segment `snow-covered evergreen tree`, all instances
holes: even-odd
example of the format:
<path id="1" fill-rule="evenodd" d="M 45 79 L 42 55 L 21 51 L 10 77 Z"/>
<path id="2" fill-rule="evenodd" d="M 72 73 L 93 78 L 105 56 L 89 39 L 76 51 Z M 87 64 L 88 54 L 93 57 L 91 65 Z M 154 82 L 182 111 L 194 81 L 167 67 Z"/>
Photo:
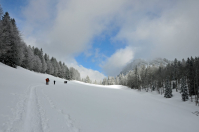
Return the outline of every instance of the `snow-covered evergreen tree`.
<path id="1" fill-rule="evenodd" d="M 108 81 L 107 78 L 104 78 L 102 82 L 103 85 L 108 85 Z"/>
<path id="2" fill-rule="evenodd" d="M 11 19 L 8 12 L 7 11 L 0 21 L 0 61 L 10 66 L 15 67 L 18 65 L 20 66 L 21 65 L 24 58 L 23 49 L 24 51 L 24 43 L 22 43 L 20 34 L 18 29 L 16 25 L 16 23 L 14 19 Z"/>
<path id="3" fill-rule="evenodd" d="M 57 65 L 58 71 L 57 76 L 61 78 L 62 78 L 62 70 L 61 65 L 63 64 L 60 64 L 57 60 Z"/>
<path id="4" fill-rule="evenodd" d="M 144 78 L 144 86 L 146 91 L 148 92 L 148 87 L 149 81 L 148 72 L 148 68 L 145 69 Z"/>
<path id="5" fill-rule="evenodd" d="M 127 79 L 128 75 L 124 76 L 123 74 L 120 74 L 119 79 L 120 77 L 120 85 L 125 85 L 126 87 L 127 83 Z"/>
<path id="6" fill-rule="evenodd" d="M 85 79 L 85 83 L 91 83 L 91 81 L 88 75 L 87 76 Z"/>
<path id="7" fill-rule="evenodd" d="M 44 59 L 47 65 L 46 73 L 51 74 L 51 76 L 54 72 L 54 68 L 49 58 L 49 54 L 48 56 L 45 52 Z"/>
<path id="8" fill-rule="evenodd" d="M 139 81 L 138 72 L 137 64 L 134 70 L 134 80 L 133 81 L 135 89 L 138 89 L 139 85 Z"/>
<path id="9" fill-rule="evenodd" d="M 196 106 L 199 102 L 198 103 L 199 99 L 199 57 L 195 57 L 195 87 L 196 97 L 196 101 L 195 99 L 196 102 Z"/>
<path id="10" fill-rule="evenodd" d="M 41 59 L 42 65 L 42 73 L 46 73 L 47 68 L 47 64 L 44 58 L 43 51 L 41 48 L 39 58 Z"/>
<path id="11" fill-rule="evenodd" d="M 181 90 L 182 100 L 184 101 L 188 100 L 188 90 L 186 84 L 186 80 L 184 76 L 181 81 Z"/>
<path id="12" fill-rule="evenodd" d="M 72 79 L 70 77 L 70 73 L 68 68 L 64 63 L 64 67 L 65 71 L 64 77 L 69 80 Z"/>
<path id="13" fill-rule="evenodd" d="M 107 82 L 108 80 L 108 85 L 115 85 L 115 78 L 110 76 L 109 75 Z"/>
<path id="14" fill-rule="evenodd" d="M 52 63 L 51 62 L 50 60 L 49 65 L 49 70 L 51 75 L 55 75 L 54 74 L 55 69 Z"/>
<path id="15" fill-rule="evenodd" d="M 115 84 L 118 85 L 120 84 L 120 81 L 118 75 L 115 79 Z"/>
<path id="16" fill-rule="evenodd" d="M 191 102 L 192 100 L 192 96 L 195 95 L 194 84 L 195 71 L 194 70 L 194 61 L 192 57 L 191 58 L 190 60 L 188 57 L 187 64 L 187 68 L 188 74 L 187 72 L 188 77 L 187 75 L 189 90 L 189 95 L 191 98 Z"/>
<path id="17" fill-rule="evenodd" d="M 44 73 L 45 73 L 47 69 L 47 65 L 43 55 L 43 50 L 41 49 L 40 51 L 37 47 L 32 49 L 34 49 L 34 55 L 39 57 L 40 60 L 42 64 L 42 67 L 41 72 Z"/>
<path id="18" fill-rule="evenodd" d="M 41 72 L 42 70 L 42 63 L 39 57 L 39 56 L 36 55 L 34 58 L 33 69 L 33 70 L 37 72 Z"/>
<path id="19" fill-rule="evenodd" d="M 43 56 L 41 61 L 42 63 L 42 73 L 46 73 L 47 68 L 47 64 Z"/>
<path id="20" fill-rule="evenodd" d="M 70 66 L 70 71 L 69 69 L 70 73 L 71 79 L 75 80 L 79 80 L 80 82 L 81 79 L 80 74 L 75 68 L 71 67 Z"/>
<path id="21" fill-rule="evenodd" d="M 10 35 L 9 31 L 10 33 L 11 27 L 11 19 L 8 13 L 4 13 L 6 14 L 2 17 L 3 13 L 3 9 L 1 8 L 1 4 L 0 6 L 0 61 L 3 62 L 5 58 L 5 54 L 10 48 L 10 40 L 9 40 L 11 35 Z"/>
<path id="22" fill-rule="evenodd" d="M 12 30 L 11 31 L 12 35 L 11 33 L 11 50 L 9 51 L 10 53 L 10 61 L 9 61 L 11 64 L 11 66 L 16 67 L 17 65 L 21 65 L 23 58 L 24 57 L 23 52 L 21 46 L 22 48 L 21 42 L 21 38 L 18 30 L 14 19 L 11 19 Z"/>
<path id="23" fill-rule="evenodd" d="M 24 51 L 24 58 L 22 62 L 22 67 L 26 68 L 30 70 L 33 70 L 33 67 L 34 63 L 33 65 L 34 59 L 34 54 L 30 46 L 29 47 L 25 45 L 24 48 L 23 53 Z"/>
<path id="24" fill-rule="evenodd" d="M 144 87 L 145 77 L 145 67 L 146 69 L 145 65 L 142 65 L 141 68 L 140 74 L 141 84 L 140 84 L 142 88 Z"/>
<path id="25" fill-rule="evenodd" d="M 12 61 L 12 55 L 11 48 L 13 43 L 12 40 L 12 31 L 13 27 L 11 21 L 11 19 L 8 12 L 6 12 L 2 18 L 1 22 L 0 43 L 0 61 L 6 64 L 11 65 L 12 62 L 9 61 Z"/>
<path id="26" fill-rule="evenodd" d="M 53 67 L 53 71 L 52 75 L 56 76 L 57 78 L 58 74 L 58 63 L 56 59 L 57 58 L 52 57 L 51 60 L 50 60 Z"/>
<path id="27" fill-rule="evenodd" d="M 58 72 L 58 77 L 63 78 L 64 76 L 65 70 L 61 61 L 59 61 L 59 64 L 60 68 Z"/>
<path id="28" fill-rule="evenodd" d="M 3 10 L 1 6 L 1 3 L 0 6 L 0 21 L 3 14 Z"/>
<path id="29" fill-rule="evenodd" d="M 172 91 L 170 83 L 167 78 L 165 85 L 166 89 L 165 88 L 165 93 L 164 97 L 169 98 L 170 98 L 174 95 L 172 95 Z"/>
<path id="30" fill-rule="evenodd" d="M 127 78 L 127 86 L 131 88 L 131 89 L 135 88 L 134 85 L 135 87 L 134 81 L 135 75 L 134 77 L 134 72 L 130 71 L 129 73 L 128 71 Z M 124 77 L 122 76 L 121 75 L 122 78 L 121 79 Z M 121 82 L 123 82 L 122 80 Z M 123 80 L 124 80 L 124 79 L 123 78 Z"/>
<path id="31" fill-rule="evenodd" d="M 162 95 L 162 73 L 163 75 L 162 69 L 164 69 L 160 66 L 157 72 L 157 89 L 160 95 L 161 93 Z"/>

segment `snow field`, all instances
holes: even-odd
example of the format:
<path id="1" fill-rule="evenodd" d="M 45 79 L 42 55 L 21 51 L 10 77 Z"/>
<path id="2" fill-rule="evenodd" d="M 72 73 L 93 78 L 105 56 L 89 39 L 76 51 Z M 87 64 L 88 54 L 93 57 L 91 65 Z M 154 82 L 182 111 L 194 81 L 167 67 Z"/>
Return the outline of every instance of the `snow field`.
<path id="1" fill-rule="evenodd" d="M 199 116 L 192 114 L 196 111 L 199 111 L 199 107 L 194 105 L 194 103 L 189 101 L 185 102 L 181 102 L 181 95 L 173 91 L 174 98 L 167 99 L 155 92 L 147 92 L 143 91 L 141 92 L 129 89 L 123 86 L 116 85 L 112 86 L 103 86 L 91 84 L 87 84 L 76 81 L 68 81 L 68 84 L 64 84 L 64 79 L 60 79 L 46 74 L 35 73 L 19 67 L 16 69 L 6 66 L 0 63 L 0 128 L 0 132 L 133 132 L 131 131 L 140 132 L 188 132 L 186 131 L 194 132 L 198 131 Z M 45 78 L 50 78 L 50 85 L 45 85 Z M 56 85 L 53 84 L 53 80 L 56 80 Z"/>

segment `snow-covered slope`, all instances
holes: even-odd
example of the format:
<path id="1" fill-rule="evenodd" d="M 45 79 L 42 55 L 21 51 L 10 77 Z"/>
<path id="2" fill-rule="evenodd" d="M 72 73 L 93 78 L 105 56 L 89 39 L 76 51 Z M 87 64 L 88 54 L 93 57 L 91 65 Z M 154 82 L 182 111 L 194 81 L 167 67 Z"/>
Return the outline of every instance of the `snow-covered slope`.
<path id="1" fill-rule="evenodd" d="M 139 91 L 128 89 L 123 86 L 102 86 L 84 83 L 76 81 L 69 81 L 68 84 L 63 84 L 64 80 L 45 74 L 35 73 L 19 67 L 16 69 L 6 66 L 0 63 L 0 132 L 189 132 L 198 132 L 198 127 L 199 117 L 191 112 L 199 111 L 199 107 L 195 106 L 190 101 L 182 102 L 179 93 L 174 92 L 174 97 L 170 99 L 166 99 L 162 96 L 155 93 L 137 92 Z M 51 81 L 49 86 L 45 85 L 45 78 L 49 77 Z M 53 84 L 53 80 L 56 80 L 56 85 Z"/>

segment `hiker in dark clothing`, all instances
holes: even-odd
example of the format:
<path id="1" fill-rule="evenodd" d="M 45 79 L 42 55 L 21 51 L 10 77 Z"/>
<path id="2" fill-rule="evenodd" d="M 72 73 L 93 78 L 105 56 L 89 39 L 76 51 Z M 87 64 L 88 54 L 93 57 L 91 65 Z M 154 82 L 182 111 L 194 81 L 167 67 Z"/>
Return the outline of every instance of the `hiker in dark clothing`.
<path id="1" fill-rule="evenodd" d="M 55 86 L 55 82 L 56 82 L 54 79 L 54 84 Z"/>

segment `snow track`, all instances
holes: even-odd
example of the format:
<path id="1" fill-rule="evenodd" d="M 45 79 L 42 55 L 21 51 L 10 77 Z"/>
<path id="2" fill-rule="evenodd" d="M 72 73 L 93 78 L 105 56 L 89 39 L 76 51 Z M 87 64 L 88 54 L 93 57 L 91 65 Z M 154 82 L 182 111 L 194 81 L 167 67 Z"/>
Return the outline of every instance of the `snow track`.
<path id="1" fill-rule="evenodd" d="M 20 95 L 14 94 L 12 95 L 16 95 L 20 97 L 20 99 L 16 106 L 16 108 L 12 108 L 12 112 L 13 112 L 12 116 L 8 117 L 8 121 L 2 125 L 4 126 L 3 132 L 50 132 L 50 128 L 48 124 L 49 120 L 46 116 L 46 111 L 41 107 L 43 106 L 41 102 L 39 97 L 41 96 L 41 99 L 45 99 L 43 101 L 47 102 L 48 105 L 43 108 L 47 109 L 51 108 L 54 113 L 55 114 L 59 115 L 63 120 L 62 125 L 62 129 L 66 132 L 80 132 L 80 128 L 79 130 L 74 124 L 74 122 L 71 118 L 70 115 L 65 113 L 62 109 L 57 108 L 53 101 L 52 101 L 50 97 L 45 94 L 44 95 L 43 89 L 44 88 L 40 87 L 40 91 L 37 87 L 42 85 L 30 85 L 24 93 Z M 40 96 L 37 95 L 39 94 Z"/>
<path id="2" fill-rule="evenodd" d="M 45 117 L 45 112 L 41 107 L 39 99 L 37 95 L 36 87 L 41 86 L 39 85 L 30 85 L 25 93 L 21 95 L 21 98 L 17 105 L 15 109 L 13 109 L 13 116 L 9 118 L 7 122 L 4 125 L 4 132 L 46 132 L 50 131 L 48 129 L 47 121 Z"/>
<path id="3" fill-rule="evenodd" d="M 38 97 L 36 91 L 36 87 L 31 87 L 30 92 L 29 98 L 28 101 L 26 115 L 25 117 L 24 132 L 46 132 L 47 126 L 45 121 L 43 117 L 44 117 L 44 113 L 40 105 Z"/>
<path id="4" fill-rule="evenodd" d="M 50 107 L 54 109 L 57 113 L 62 114 L 60 115 L 64 118 L 65 124 L 68 128 L 69 132 L 80 132 L 80 129 L 75 126 L 74 122 L 71 118 L 69 114 L 63 113 L 65 112 L 61 109 L 57 108 L 57 107 L 50 98 L 50 97 L 45 94 L 44 94 L 43 90 L 42 93 L 50 105 Z"/>

